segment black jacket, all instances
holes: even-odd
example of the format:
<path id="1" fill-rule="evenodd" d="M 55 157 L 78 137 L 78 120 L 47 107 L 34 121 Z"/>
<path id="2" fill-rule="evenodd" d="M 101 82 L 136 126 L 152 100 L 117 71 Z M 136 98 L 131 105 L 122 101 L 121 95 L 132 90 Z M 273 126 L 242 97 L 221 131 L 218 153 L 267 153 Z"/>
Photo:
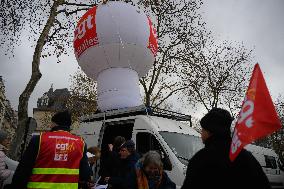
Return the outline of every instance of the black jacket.
<path id="1" fill-rule="evenodd" d="M 114 170 L 111 176 L 110 177 L 109 183 L 112 187 L 112 189 L 123 189 L 127 188 L 128 184 L 128 182 L 127 178 L 128 178 L 130 173 L 135 169 L 135 165 L 137 161 L 138 161 L 140 157 L 137 153 L 133 153 L 125 159 L 120 159 L 118 165 L 118 167 L 114 168 Z"/>
<path id="2" fill-rule="evenodd" d="M 269 182 L 259 163 L 258 162 L 251 153 L 245 150 L 242 150 L 234 162 L 232 164 L 229 158 L 229 154 L 231 139 L 230 137 L 221 137 L 211 136 L 205 143 L 205 148 L 202 149 L 193 156 L 191 160 L 189 160 L 186 176 L 184 183 L 181 189 L 208 188 L 246 188 L 269 189 L 270 187 Z"/>
<path id="3" fill-rule="evenodd" d="M 120 163 L 120 159 L 119 154 L 117 151 L 109 151 L 102 155 L 102 156 L 100 160 L 101 165 L 100 166 L 99 175 L 103 177 L 108 177 L 114 175 L 117 167 L 118 167 Z"/>
<path id="4" fill-rule="evenodd" d="M 26 188 L 27 184 L 28 181 L 32 173 L 32 170 L 35 163 L 38 152 L 39 146 L 39 141 L 40 137 L 38 136 L 33 136 L 22 158 L 19 163 L 17 168 L 13 176 L 11 188 L 15 188 L 22 189 Z M 91 170 L 89 165 L 88 163 L 88 159 L 86 154 L 87 150 L 87 146 L 85 144 L 84 150 L 83 157 L 80 162 L 79 175 L 80 181 L 85 182 L 89 181 L 90 177 Z M 52 128 L 51 131 L 63 130 L 68 131 L 68 128 L 59 126 Z"/>

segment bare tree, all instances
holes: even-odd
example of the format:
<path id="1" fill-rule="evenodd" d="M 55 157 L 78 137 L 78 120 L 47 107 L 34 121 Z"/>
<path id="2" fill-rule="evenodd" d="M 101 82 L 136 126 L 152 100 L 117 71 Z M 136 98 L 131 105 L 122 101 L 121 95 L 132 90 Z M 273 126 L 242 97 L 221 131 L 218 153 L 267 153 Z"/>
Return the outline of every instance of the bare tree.
<path id="1" fill-rule="evenodd" d="M 68 109 L 72 111 L 73 118 L 73 122 L 79 120 L 80 116 L 96 112 L 97 108 L 97 103 L 96 99 L 97 95 L 96 90 L 96 86 L 97 86 L 95 81 L 88 77 L 79 69 L 75 74 L 71 76 L 71 83 L 70 90 L 71 96 L 68 101 L 67 105 Z"/>
<path id="2" fill-rule="evenodd" d="M 252 67 L 251 62 L 251 56 L 252 50 L 247 49 L 243 44 L 236 44 L 225 41 L 220 44 L 216 44 L 216 40 L 212 38 L 210 31 L 207 30 L 198 9 L 202 6 L 202 1 L 194 0 L 189 1 L 157 0 L 153 1 L 145 0 L 141 0 L 139 3 L 144 6 L 147 13 L 154 19 L 154 23 L 157 30 L 157 35 L 159 42 L 159 46 L 158 53 L 153 68 L 146 77 L 141 79 L 140 82 L 143 87 L 145 94 L 145 104 L 156 107 L 160 106 L 164 103 L 171 97 L 178 94 L 185 102 L 193 105 L 202 104 L 208 111 L 213 107 L 222 106 L 229 109 L 233 115 L 237 112 L 243 99 Z"/>
<path id="3" fill-rule="evenodd" d="M 252 68 L 251 57 L 252 50 L 247 50 L 243 44 L 237 45 L 225 41 L 217 46 L 213 40 L 209 44 L 205 44 L 204 48 L 202 48 L 199 56 L 194 57 L 195 61 L 195 64 L 188 63 L 187 67 L 182 67 L 183 85 L 188 87 L 187 89 L 188 97 L 192 103 L 199 103 L 208 111 L 214 107 L 223 107 L 229 109 L 234 116 L 237 113 L 242 103 L 245 93 Z"/>
<path id="4" fill-rule="evenodd" d="M 158 107 L 171 97 L 186 88 L 185 86 L 181 85 L 180 74 L 180 70 L 176 69 L 176 65 L 184 65 L 183 57 L 187 54 L 193 54 L 198 51 L 205 39 L 204 38 L 207 34 L 201 16 L 198 12 L 202 2 L 198 0 L 182 0 L 178 1 L 170 0 L 158 0 L 154 1 L 142 0 L 138 2 L 153 20 L 156 30 L 159 44 L 157 56 L 154 62 L 154 66 L 153 67 L 145 78 L 139 79 L 145 93 L 145 104 L 148 106 Z"/>
<path id="5" fill-rule="evenodd" d="M 3 35 L 1 38 L 1 46 L 12 51 L 13 47 L 20 43 L 19 39 L 23 29 L 29 28 L 29 33 L 30 41 L 34 41 L 35 47 L 32 64 L 32 75 L 25 89 L 19 98 L 18 115 L 18 126 L 12 149 L 12 157 L 16 159 L 22 139 L 26 123 L 28 119 L 28 103 L 30 96 L 41 77 L 41 73 L 39 68 L 41 59 L 50 56 L 56 56 L 60 62 L 59 58 L 62 54 L 66 54 L 71 46 L 73 33 L 75 26 L 74 20 L 78 19 L 78 13 L 88 10 L 92 6 L 96 5 L 97 2 L 90 0 L 48 0 L 36 1 L 13 0 L 9 1 L 1 1 L 0 13 L 1 15 L 1 28 Z M 152 17 L 157 30 L 157 36 L 159 39 L 159 46 L 158 53 L 153 68 L 146 77 L 139 80 L 145 92 L 145 99 L 146 105 L 161 106 L 168 99 L 179 92 L 189 88 L 188 85 L 184 85 L 183 74 L 191 74 L 192 70 L 188 73 L 180 71 L 186 69 L 190 65 L 198 65 L 197 63 L 202 61 L 197 59 L 202 58 L 200 53 L 206 42 L 208 33 L 206 31 L 205 24 L 202 20 L 198 11 L 202 3 L 202 0 L 182 0 L 178 1 L 172 0 L 157 0 L 153 1 L 145 0 L 140 0 L 138 4 Z M 194 90 L 189 91 L 194 92 Z"/>
<path id="6" fill-rule="evenodd" d="M 12 53 L 15 46 L 21 42 L 20 39 L 21 32 L 25 29 L 29 28 L 29 39 L 35 42 L 35 48 L 32 63 L 32 75 L 26 87 L 19 98 L 18 113 L 18 125 L 15 138 L 14 136 L 11 153 L 12 158 L 17 159 L 19 153 L 24 131 L 28 118 L 28 104 L 30 96 L 42 75 L 39 69 L 41 58 L 54 55 L 58 58 L 64 53 L 66 53 L 71 41 L 72 32 L 74 27 L 74 21 L 77 13 L 83 10 L 86 10 L 90 7 L 96 4 L 91 1 L 83 1 L 76 0 L 72 1 L 64 0 L 25 1 L 23 0 L 12 0 L 10 1 L 1 1 L 0 13 L 1 15 L 1 23 L 0 28 L 2 32 L 1 41 L 1 46 L 7 49 L 7 54 Z"/>

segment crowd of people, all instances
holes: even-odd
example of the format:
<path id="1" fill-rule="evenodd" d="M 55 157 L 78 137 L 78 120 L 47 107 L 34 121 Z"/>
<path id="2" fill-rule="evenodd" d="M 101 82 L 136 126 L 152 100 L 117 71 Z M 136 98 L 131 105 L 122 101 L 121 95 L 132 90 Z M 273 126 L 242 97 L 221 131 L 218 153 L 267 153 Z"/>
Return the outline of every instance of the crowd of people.
<path id="1" fill-rule="evenodd" d="M 50 132 L 46 132 L 42 133 L 38 136 L 33 136 L 13 176 L 12 184 L 7 188 L 45 188 L 88 189 L 95 188 L 95 185 L 104 185 L 112 189 L 175 189 L 176 185 L 168 176 L 163 169 L 163 163 L 160 154 L 156 151 L 150 151 L 144 154 L 137 153 L 135 149 L 135 143 L 131 140 L 127 140 L 122 136 L 116 136 L 112 144 L 109 143 L 107 152 L 103 152 L 97 147 L 92 147 L 88 148 L 82 138 L 70 133 L 71 115 L 68 111 L 56 113 L 51 119 L 52 123 Z M 269 182 L 259 163 L 248 151 L 242 150 L 240 154 L 234 162 L 230 161 L 228 156 L 231 142 L 231 133 L 230 128 L 233 119 L 228 111 L 218 108 L 214 108 L 203 117 L 200 122 L 202 128 L 201 137 L 205 147 L 195 154 L 189 161 L 185 179 L 182 189 L 201 188 L 261 188 L 266 189 L 270 188 Z M 4 160 L 7 143 L 7 133 L 0 131 L 0 185 L 12 172 L 8 170 Z M 100 161 L 100 170 L 96 170 L 97 161 Z M 100 177 L 95 177 L 97 172 Z"/>
<path id="2" fill-rule="evenodd" d="M 108 184 L 108 188 L 117 189 L 129 189 L 127 188 L 136 189 L 175 189 L 176 185 L 171 181 L 167 175 L 163 170 L 163 165 L 160 154 L 155 151 L 150 151 L 146 153 L 141 157 L 135 150 L 135 143 L 131 140 L 126 141 L 124 137 L 118 135 L 114 140 L 114 144 L 109 146 L 109 150 L 104 157 L 101 162 L 102 163 L 100 172 L 101 180 L 100 184 Z"/>

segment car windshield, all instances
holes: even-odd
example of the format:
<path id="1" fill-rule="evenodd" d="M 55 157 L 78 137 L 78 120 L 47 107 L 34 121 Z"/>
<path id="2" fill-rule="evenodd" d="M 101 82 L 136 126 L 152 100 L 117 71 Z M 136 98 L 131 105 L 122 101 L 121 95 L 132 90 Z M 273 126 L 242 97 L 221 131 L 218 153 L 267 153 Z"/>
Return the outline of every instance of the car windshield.
<path id="1" fill-rule="evenodd" d="M 175 155 L 177 156 L 181 163 L 187 165 L 189 159 L 198 151 L 202 148 L 203 148 L 203 144 L 200 137 L 178 133 L 166 132 L 162 131 L 164 132 L 160 132 L 161 135 L 169 146 Z"/>

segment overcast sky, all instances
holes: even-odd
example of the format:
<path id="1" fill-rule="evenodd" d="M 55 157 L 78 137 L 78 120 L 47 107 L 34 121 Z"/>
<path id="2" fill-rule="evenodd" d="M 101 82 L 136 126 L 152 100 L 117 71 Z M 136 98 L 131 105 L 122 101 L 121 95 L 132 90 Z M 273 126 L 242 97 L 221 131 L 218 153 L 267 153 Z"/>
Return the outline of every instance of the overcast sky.
<path id="1" fill-rule="evenodd" d="M 254 61 L 259 63 L 264 74 L 268 87 L 271 92 L 272 96 L 276 96 L 280 93 L 284 94 L 284 87 L 283 83 L 284 79 L 284 23 L 283 19 L 284 17 L 284 0 L 209 0 L 204 3 L 203 10 L 204 14 L 203 14 L 208 26 L 219 40 L 229 39 L 227 40 L 243 41 L 248 48 L 254 48 Z"/>
<path id="2" fill-rule="evenodd" d="M 208 0 L 204 2 L 202 10 L 204 19 L 207 24 L 208 29 L 212 31 L 217 40 L 228 40 L 242 42 L 249 48 L 254 48 L 254 63 L 258 62 L 261 67 L 269 89 L 274 99 L 280 94 L 284 94 L 284 38 L 284 1 L 280 0 Z M 30 77 L 31 71 L 31 63 L 33 52 L 29 42 L 25 37 L 26 32 L 23 32 L 23 44 L 17 48 L 15 52 L 15 57 L 10 59 L 0 52 L 0 75 L 2 75 L 5 81 L 6 91 L 6 96 L 11 102 L 14 109 L 17 109 L 19 95 L 24 89 Z M 42 60 L 40 68 L 43 75 L 36 87 L 31 97 L 29 105 L 29 113 L 32 117 L 32 108 L 36 107 L 37 98 L 49 89 L 52 82 L 55 89 L 60 88 L 68 88 L 70 84 L 69 80 L 71 74 L 75 72 L 78 65 L 72 52 L 69 57 L 63 57 L 62 63 L 57 64 L 55 59 L 51 58 Z"/>

